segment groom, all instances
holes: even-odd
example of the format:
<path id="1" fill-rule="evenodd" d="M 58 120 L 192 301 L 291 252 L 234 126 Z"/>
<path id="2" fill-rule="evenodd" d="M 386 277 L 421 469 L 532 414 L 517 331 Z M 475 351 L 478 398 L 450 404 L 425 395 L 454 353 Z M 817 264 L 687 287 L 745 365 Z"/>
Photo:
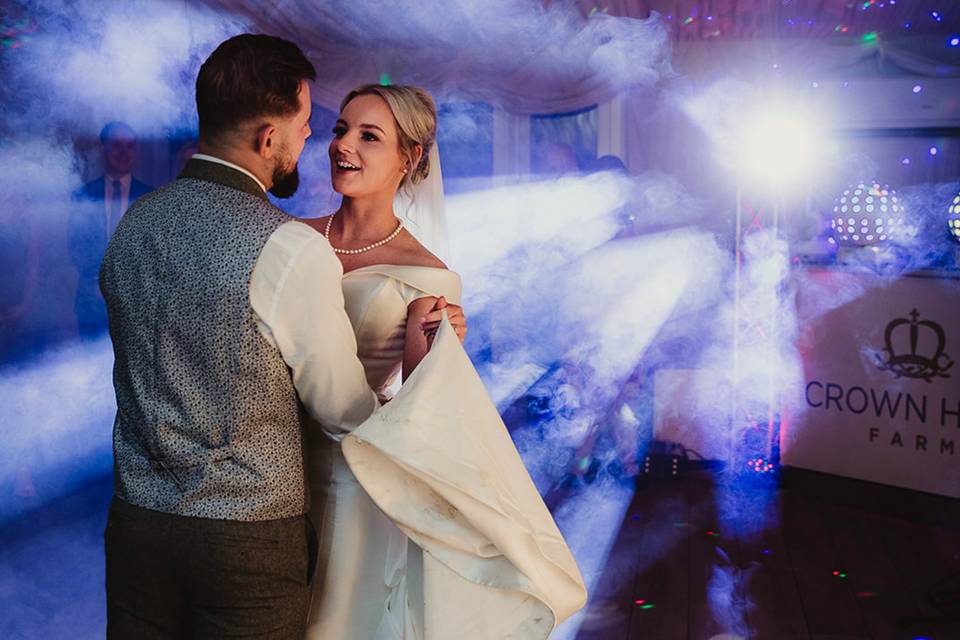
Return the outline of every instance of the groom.
<path id="1" fill-rule="evenodd" d="M 265 192 L 289 198 L 298 183 L 297 162 L 310 131 L 310 84 L 316 71 L 295 44 L 275 37 L 246 34 L 224 41 L 202 65 L 195 87 L 200 131 L 199 149 L 176 181 L 142 198 L 124 215 L 107 249 L 100 276 L 115 354 L 114 382 L 118 408 L 114 429 L 115 490 L 105 534 L 108 638 L 303 638 L 317 546 L 309 521 L 303 445 L 304 410 L 335 439 L 357 427 L 378 405 L 357 356 L 355 337 L 343 306 L 341 265 L 323 236 L 269 204 Z M 425 333 L 438 326 L 443 299 L 425 319 Z M 451 322 L 464 326 L 462 311 L 450 306 Z"/>

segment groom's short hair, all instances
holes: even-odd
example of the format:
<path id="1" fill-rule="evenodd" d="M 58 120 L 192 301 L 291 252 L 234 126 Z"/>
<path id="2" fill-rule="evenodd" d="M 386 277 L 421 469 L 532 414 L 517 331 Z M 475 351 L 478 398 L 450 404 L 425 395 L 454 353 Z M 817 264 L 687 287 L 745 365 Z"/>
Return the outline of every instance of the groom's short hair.
<path id="1" fill-rule="evenodd" d="M 245 123 L 269 116 L 290 116 L 298 111 L 301 80 L 316 80 L 316 70 L 297 45 L 285 39 L 266 35 L 244 34 L 229 38 L 218 46 L 200 68 L 196 83 L 196 100 L 199 119 L 199 131 L 201 139 L 214 143 L 225 133 L 235 130 Z"/>

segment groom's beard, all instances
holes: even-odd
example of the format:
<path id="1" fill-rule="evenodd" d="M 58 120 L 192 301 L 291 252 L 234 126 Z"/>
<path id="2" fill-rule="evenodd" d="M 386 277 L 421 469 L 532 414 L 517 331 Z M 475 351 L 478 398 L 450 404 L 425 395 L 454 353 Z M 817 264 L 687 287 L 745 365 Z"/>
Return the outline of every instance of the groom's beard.
<path id="1" fill-rule="evenodd" d="M 273 195 L 278 198 L 283 199 L 289 198 L 293 196 L 297 190 L 299 185 L 299 179 L 298 164 L 294 163 L 292 169 L 287 169 L 278 165 L 274 170 L 273 175 L 273 184 L 269 191 Z"/>

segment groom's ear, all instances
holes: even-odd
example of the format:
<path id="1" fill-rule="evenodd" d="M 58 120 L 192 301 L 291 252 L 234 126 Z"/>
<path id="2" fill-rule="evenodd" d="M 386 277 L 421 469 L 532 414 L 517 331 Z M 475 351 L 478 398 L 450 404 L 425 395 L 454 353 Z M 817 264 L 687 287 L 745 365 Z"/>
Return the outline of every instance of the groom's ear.
<path id="1" fill-rule="evenodd" d="M 267 159 L 271 158 L 277 150 L 278 142 L 278 130 L 273 124 L 265 123 L 258 129 L 255 143 L 257 153 L 263 158 Z"/>

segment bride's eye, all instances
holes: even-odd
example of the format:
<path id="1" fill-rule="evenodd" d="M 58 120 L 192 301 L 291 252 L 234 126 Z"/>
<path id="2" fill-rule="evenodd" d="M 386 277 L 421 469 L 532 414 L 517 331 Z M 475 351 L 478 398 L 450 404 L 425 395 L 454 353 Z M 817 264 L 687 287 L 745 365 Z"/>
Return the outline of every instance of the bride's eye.
<path id="1" fill-rule="evenodd" d="M 378 138 L 373 134 L 369 132 L 364 132 L 363 136 L 362 136 L 364 140 L 372 142 L 374 142 L 378 141 Z"/>
<path id="2" fill-rule="evenodd" d="M 338 126 L 333 128 L 332 132 L 334 136 L 338 138 L 343 136 L 346 132 L 346 128 L 342 126 Z"/>

